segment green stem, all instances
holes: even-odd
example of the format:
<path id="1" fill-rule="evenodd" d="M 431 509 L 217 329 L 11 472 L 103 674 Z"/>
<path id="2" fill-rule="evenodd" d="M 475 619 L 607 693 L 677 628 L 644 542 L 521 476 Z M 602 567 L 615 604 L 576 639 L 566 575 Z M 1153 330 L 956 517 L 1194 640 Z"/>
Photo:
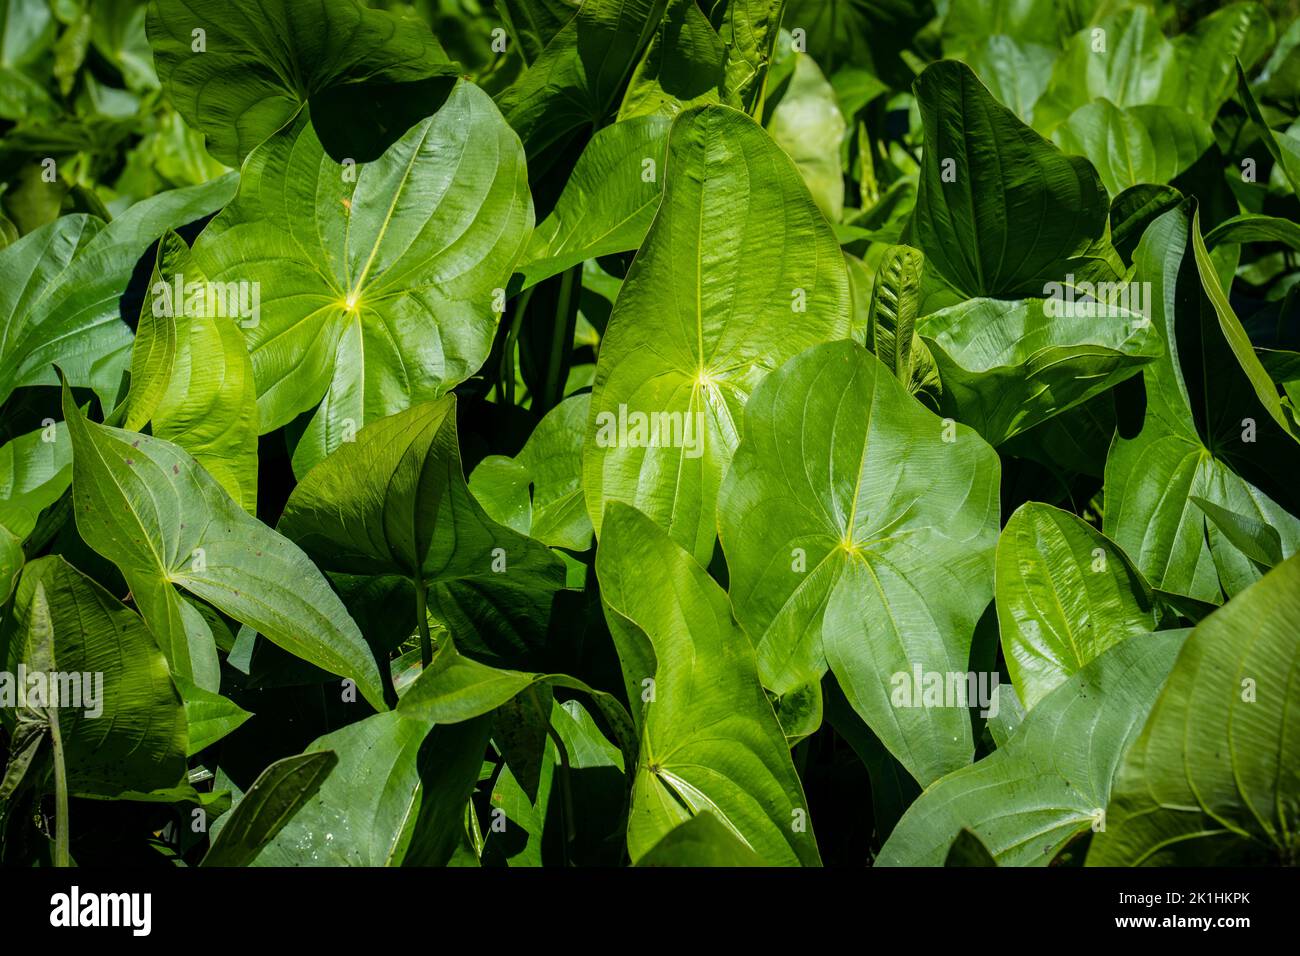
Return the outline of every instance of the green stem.
<path id="1" fill-rule="evenodd" d="M 544 391 L 541 397 L 543 407 L 537 410 L 543 414 L 561 401 L 569 367 L 581 288 L 582 265 L 578 264 L 566 271 L 562 277 L 557 304 Z"/>
<path id="2" fill-rule="evenodd" d="M 515 405 L 516 379 L 516 350 L 524 316 L 536 287 L 533 286 L 523 292 L 516 302 L 509 331 L 504 346 L 501 365 L 500 381 L 502 386 L 501 392 L 507 404 Z"/>
<path id="3" fill-rule="evenodd" d="M 55 867 L 70 868 L 69 839 L 69 804 L 66 769 L 61 734 L 58 721 L 57 708 L 52 706 L 48 710 L 50 731 L 53 748 L 56 798 Z"/>
<path id="4" fill-rule="evenodd" d="M 417 622 L 419 629 L 422 667 L 426 668 L 431 664 L 433 653 L 431 636 L 428 624 L 427 611 L 427 584 L 421 579 L 415 579 Z"/>

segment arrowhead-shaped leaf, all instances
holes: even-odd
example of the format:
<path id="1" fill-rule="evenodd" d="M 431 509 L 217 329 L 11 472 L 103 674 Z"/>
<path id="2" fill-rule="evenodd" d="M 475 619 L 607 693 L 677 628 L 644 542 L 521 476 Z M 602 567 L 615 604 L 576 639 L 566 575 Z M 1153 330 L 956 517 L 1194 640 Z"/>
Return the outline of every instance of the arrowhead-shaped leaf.
<path id="1" fill-rule="evenodd" d="M 551 598 L 564 583 L 563 563 L 544 545 L 492 520 L 471 495 L 462 472 L 455 420 L 456 398 L 449 396 L 376 421 L 302 478 L 287 503 L 278 528 L 298 543 L 327 570 L 366 575 L 399 574 L 428 589 L 430 605 L 448 626 L 460 646 L 510 666 L 527 666 L 543 649 Z"/>
<path id="2" fill-rule="evenodd" d="M 635 863 L 681 823 L 709 810 L 737 839 L 767 862 L 778 865 L 815 865 L 820 863 L 802 786 L 791 760 L 784 735 L 762 687 L 749 639 L 732 619 L 726 595 L 688 553 L 672 542 L 649 518 L 618 502 L 607 510 L 607 537 L 596 553 L 605 611 L 617 639 L 635 638 L 649 648 L 652 673 L 630 672 L 645 701 L 641 722 L 641 742 L 628 825 L 628 850 Z M 641 665 L 620 646 L 625 672 Z"/>
<path id="3" fill-rule="evenodd" d="M 368 645 L 323 576 L 297 546 L 247 514 L 192 457 L 170 442 L 90 422 L 81 416 L 64 386 L 63 409 L 73 447 L 73 497 L 78 531 L 89 546 L 117 565 L 131 589 L 132 596 L 175 672 L 208 690 L 216 690 L 216 649 L 208 625 L 176 588 L 182 588 L 256 630 L 287 651 L 333 673 L 352 678 L 368 701 L 378 709 L 384 708 L 378 668 Z"/>
<path id="4" fill-rule="evenodd" d="M 1153 324 L 1164 340 L 1165 354 L 1144 367 L 1145 409 L 1140 430 L 1132 436 L 1117 435 L 1106 463 L 1103 530 L 1126 552 L 1153 587 L 1216 603 L 1259 578 L 1260 570 L 1215 527 L 1192 499 L 1198 498 L 1274 527 L 1286 556 L 1300 548 L 1300 521 L 1283 509 L 1300 510 L 1300 494 L 1285 476 L 1300 473 L 1300 445 L 1290 432 L 1277 392 L 1222 292 L 1199 233 L 1198 217 L 1186 203 L 1160 217 L 1148 228 L 1135 254 L 1138 281 L 1150 283 Z"/>
<path id="5" fill-rule="evenodd" d="M 1094 838 L 1087 863 L 1100 866 L 1295 864 L 1300 846 L 1296 823 L 1300 809 L 1300 689 L 1296 679 L 1300 658 L 1300 557 L 1292 557 L 1200 623 L 1189 637 L 1141 733 L 1127 754 L 1114 786 L 1105 831 Z"/>
<path id="6" fill-rule="evenodd" d="M 186 756 L 192 756 L 222 739 L 242 725 L 252 714 L 225 697 L 197 686 L 185 678 L 174 674 L 172 678 L 183 698 L 189 734 Z"/>
<path id="7" fill-rule="evenodd" d="M 643 511 L 704 563 L 713 552 L 717 490 L 738 440 L 743 405 L 764 374 L 808 346 L 849 334 L 848 282 L 844 261 L 830 228 L 816 208 L 790 159 L 745 113 L 713 105 L 682 113 L 670 132 L 665 193 L 652 227 L 621 289 L 599 353 L 584 455 L 584 482 L 588 509 L 598 536 L 606 502 L 618 499 Z"/>
<path id="8" fill-rule="evenodd" d="M 1109 826 L 1105 814 L 1114 777 L 1129 743 L 1137 737 L 1186 636 L 1185 630 L 1133 636 L 1100 655 L 1042 699 L 1028 714 L 1005 746 L 973 765 L 954 772 L 928 787 L 902 818 L 876 860 L 878 866 L 941 865 L 954 839 L 967 828 L 985 844 L 998 866 L 1047 866 L 1067 843 L 1094 827 Z"/>
<path id="9" fill-rule="evenodd" d="M 494 309 L 533 226 L 521 145 L 484 92 L 462 80 L 435 114 L 412 127 L 378 159 L 353 168 L 328 158 L 310 122 L 302 114 L 251 154 L 243 168 L 243 186 L 232 204 L 203 231 L 192 250 L 195 267 L 210 283 L 250 282 L 261 292 L 259 321 L 243 323 L 256 381 L 261 430 L 270 432 L 319 405 L 294 454 L 295 473 L 303 474 L 366 423 L 439 396 L 477 371 L 486 359 L 499 317 Z"/>
<path id="10" fill-rule="evenodd" d="M 847 340 L 811 348 L 763 381 L 746 409 L 744 436 L 719 496 L 720 533 L 737 617 L 755 639 L 764 685 L 781 695 L 820 677 L 829 663 L 851 704 L 895 755 L 922 784 L 969 762 L 973 745 L 966 708 L 904 708 L 891 703 L 896 675 L 911 677 L 914 665 L 927 672 L 967 672 L 973 627 L 989 601 L 998 523 L 999 460 L 991 448 L 969 428 L 942 420 L 923 407 L 874 356 Z"/>
<path id="11" fill-rule="evenodd" d="M 580 680 L 561 674 L 530 673 L 494 668 L 459 654 L 452 641 L 443 643 L 434 659 L 403 694 L 398 708 L 401 713 L 441 724 L 462 722 L 491 712 L 534 687 L 563 688 L 586 694 L 604 716 L 616 738 L 628 765 L 636 759 L 636 736 L 633 722 L 622 705 L 612 695 L 592 688 Z"/>

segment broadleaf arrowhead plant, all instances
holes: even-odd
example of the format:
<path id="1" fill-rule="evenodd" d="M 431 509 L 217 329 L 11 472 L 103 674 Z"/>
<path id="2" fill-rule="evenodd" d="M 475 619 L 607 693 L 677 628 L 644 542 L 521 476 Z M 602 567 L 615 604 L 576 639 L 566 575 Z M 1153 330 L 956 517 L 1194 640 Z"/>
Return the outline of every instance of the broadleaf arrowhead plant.
<path id="1" fill-rule="evenodd" d="M 0 865 L 37 868 L 145 862 L 180 879 L 194 866 L 612 867 L 1269 865 L 1299 863 L 1300 652 L 1300 22 L 1288 3 L 827 0 L 0 0 Z M 992 905 L 1021 939 L 1034 906 Z"/>

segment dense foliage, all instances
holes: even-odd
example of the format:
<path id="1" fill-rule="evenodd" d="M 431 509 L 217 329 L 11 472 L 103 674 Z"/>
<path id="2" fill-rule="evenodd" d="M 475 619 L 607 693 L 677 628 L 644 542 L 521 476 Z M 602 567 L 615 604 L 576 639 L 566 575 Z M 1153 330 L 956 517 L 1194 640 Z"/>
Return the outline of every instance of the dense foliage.
<path id="1" fill-rule="evenodd" d="M 280 865 L 1126 865 L 1295 863 L 1300 852 L 1300 26 L 1293 3 L 1071 0 L 235 0 L 0 0 L 0 858 L 5 864 Z"/>

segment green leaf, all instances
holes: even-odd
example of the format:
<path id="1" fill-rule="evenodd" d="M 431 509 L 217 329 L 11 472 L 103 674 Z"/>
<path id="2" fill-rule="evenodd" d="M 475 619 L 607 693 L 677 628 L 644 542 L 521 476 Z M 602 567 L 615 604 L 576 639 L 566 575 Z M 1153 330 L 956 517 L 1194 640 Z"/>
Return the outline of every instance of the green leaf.
<path id="1" fill-rule="evenodd" d="M 1300 21 L 1292 20 L 1291 24 L 1281 34 L 1255 84 L 1265 99 L 1286 104 L 1294 108 L 1298 103 L 1300 87 Z"/>
<path id="2" fill-rule="evenodd" d="M 147 25 L 148 37 L 163 90 L 189 124 L 205 133 L 210 154 L 229 165 L 238 165 L 255 148 L 300 112 L 304 103 L 331 89 L 357 83 L 394 84 L 456 74 L 457 64 L 450 62 L 427 26 L 416 19 L 400 17 L 347 0 L 151 0 Z"/>
<path id="3" fill-rule="evenodd" d="M 273 840 L 296 813 L 313 798 L 340 761 L 333 751 L 318 751 L 289 757 L 273 762 L 260 774 L 232 812 L 229 820 L 225 822 L 202 861 L 201 866 L 243 867 L 251 863 L 266 844 Z"/>
<path id="4" fill-rule="evenodd" d="M 1066 42 L 1064 52 L 1056 62 L 1047 91 L 1035 106 L 1035 128 L 1046 130 L 1065 120 L 1078 108 L 1101 97 L 1120 107 L 1148 103 L 1168 102 L 1172 88 L 1179 78 L 1172 45 L 1162 34 L 1157 20 L 1147 7 L 1139 5 L 1103 18 L 1094 26 L 1078 31 Z"/>
<path id="5" fill-rule="evenodd" d="M 535 228 L 519 271 L 523 276 L 523 289 L 592 258 L 637 249 L 644 238 L 661 199 L 664 155 L 670 121 L 666 116 L 652 115 L 623 120 L 598 132 L 580 155 L 552 212 Z"/>
<path id="6" fill-rule="evenodd" d="M 835 92 L 811 57 L 796 52 L 793 56 L 793 74 L 766 124 L 769 134 L 793 160 L 818 207 L 831 223 L 838 222 L 844 217 L 844 183 L 840 155 L 847 128 Z"/>
<path id="7" fill-rule="evenodd" d="M 159 86 L 146 33 L 147 5 L 137 4 L 130 0 L 106 0 L 90 5 L 89 11 L 92 21 L 91 42 L 100 53 L 123 73 L 128 88 L 132 90 L 156 90 Z"/>
<path id="8" fill-rule="evenodd" d="M 211 691 L 217 689 L 216 648 L 206 622 L 176 589 L 180 587 L 254 629 L 285 650 L 329 671 L 354 679 L 365 698 L 378 709 L 384 708 L 378 668 L 367 644 L 322 575 L 297 546 L 244 512 L 194 459 L 171 442 L 89 422 L 77 411 L 65 384 L 62 406 L 73 448 L 73 497 L 78 531 L 90 547 L 117 565 L 130 587 L 133 598 L 176 673 Z"/>
<path id="9" fill-rule="evenodd" d="M 717 106 L 689 110 L 678 117 L 670 133 L 666 190 L 656 218 L 623 285 L 600 348 L 584 457 L 584 483 L 588 509 L 598 537 L 606 502 L 619 499 L 642 509 L 701 561 L 707 562 L 714 548 L 716 491 L 738 440 L 741 408 L 763 375 L 811 344 L 848 335 L 848 285 L 843 256 L 791 161 L 757 124 L 738 111 Z"/>
<path id="10" fill-rule="evenodd" d="M 1285 133 L 1276 133 L 1267 124 L 1251 91 L 1240 63 L 1237 63 L 1237 71 L 1239 96 L 1249 116 L 1258 130 L 1266 148 L 1282 171 L 1286 181 L 1295 195 L 1300 196 L 1300 139 Z"/>
<path id="11" fill-rule="evenodd" d="M 502 0 L 497 5 L 497 10 L 513 40 L 523 48 L 523 58 L 527 64 L 535 61 L 546 46 L 575 14 L 581 0 Z"/>
<path id="12" fill-rule="evenodd" d="M 822 67 L 831 76 L 845 65 L 866 68 L 896 88 L 905 88 L 914 74 L 903 58 L 918 31 L 935 17 L 935 5 L 929 0 L 788 0 L 783 23 L 787 29 L 802 28 L 805 32 L 806 48 L 816 54 Z"/>
<path id="13" fill-rule="evenodd" d="M 21 541 L 33 532 L 41 513 L 59 500 L 71 482 L 72 449 L 65 424 L 51 422 L 37 430 L 18 437 L 0 447 L 0 524 Z"/>
<path id="14" fill-rule="evenodd" d="M 1008 741 L 1018 730 L 1027 712 L 1012 684 L 999 683 L 997 690 L 996 713 L 990 712 L 986 727 L 997 748 L 1005 747 Z"/>
<path id="15" fill-rule="evenodd" d="M 1003 652 L 1012 681 L 1025 707 L 1032 709 L 1043 697 L 1110 647 L 1134 636 L 1155 630 L 1157 616 L 1150 588 L 1119 548 L 1072 513 L 1032 501 L 1019 508 L 1008 521 L 998 541 L 995 592 Z"/>
<path id="16" fill-rule="evenodd" d="M 1189 500 L 1206 513 L 1210 521 L 1228 540 L 1235 547 L 1245 555 L 1265 568 L 1272 568 L 1283 561 L 1282 544 L 1277 530 L 1255 517 L 1233 512 L 1201 497 L 1190 496 Z"/>
<path id="17" fill-rule="evenodd" d="M 1125 189 L 1140 183 L 1165 184 L 1192 166 L 1214 140 L 1207 123 L 1175 107 L 1158 105 L 1140 105 L 1122 109 L 1105 99 L 1097 99 L 1079 108 L 1053 132 L 1053 141 L 1066 152 L 1086 157 L 1094 165 L 1111 195 L 1117 195 Z"/>
<path id="18" fill-rule="evenodd" d="M 18 581 L 18 577 L 26 560 L 21 540 L 5 527 L 0 524 L 0 601 L 7 601 Z"/>
<path id="19" fill-rule="evenodd" d="M 546 414 L 533 431 L 517 457 L 489 456 L 471 474 L 469 488 L 496 520 L 549 546 L 580 552 L 590 548 L 592 531 L 581 484 L 583 438 L 589 413 L 590 396 L 584 393 L 567 399 Z M 490 497 L 495 502 L 510 502 L 495 514 L 486 499 Z M 498 482 L 496 491 L 488 492 L 486 482 Z M 515 515 L 514 520 L 504 520 L 509 515 Z"/>
<path id="20" fill-rule="evenodd" d="M 199 687 L 182 676 L 173 676 L 174 680 L 183 697 L 188 733 L 187 757 L 191 757 L 227 736 L 253 715 L 225 697 Z"/>
<path id="21" fill-rule="evenodd" d="M 644 678 L 652 678 L 641 718 L 641 741 L 628 826 L 628 851 L 636 863 L 671 831 L 690 818 L 706 810 L 760 858 L 772 865 L 817 865 L 819 858 L 803 791 L 783 733 L 760 682 L 748 636 L 733 621 L 726 595 L 700 566 L 648 518 L 625 504 L 612 503 L 606 512 L 606 537 L 597 551 L 597 571 L 602 587 L 601 594 L 616 642 L 633 636 L 650 648 L 651 673 L 637 670 L 647 662 L 619 649 L 625 672 L 639 689 Z"/>
<path id="22" fill-rule="evenodd" d="M 961 47 L 981 37 L 991 35 L 1007 35 L 1023 41 L 1050 46 L 1057 46 L 1059 25 L 1058 20 L 1063 21 L 1067 12 L 1066 8 L 1059 9 L 1054 0 L 951 0 L 941 28 L 946 51 L 952 46 Z"/>
<path id="23" fill-rule="evenodd" d="M 1247 68 L 1252 68 L 1273 48 L 1275 33 L 1272 17 L 1264 4 L 1252 2 L 1229 3 L 1199 20 L 1186 32 L 1173 39 L 1180 73 L 1175 91 L 1175 105 L 1209 121 L 1235 90 L 1237 78 L 1234 68 L 1234 60 L 1244 62 Z"/>
<path id="24" fill-rule="evenodd" d="M 1232 92 L 1234 55 L 1254 64 L 1272 46 L 1272 27 L 1265 9 L 1257 3 L 1233 3 L 1198 21 L 1193 29 L 1171 40 L 1164 38 L 1155 12 L 1141 4 L 1099 18 L 1070 38 L 1056 64 L 1048 89 L 1035 107 L 1035 127 L 1048 131 L 1077 109 L 1098 98 L 1105 98 L 1120 108 L 1145 104 L 1173 106 L 1209 123 Z"/>
<path id="25" fill-rule="evenodd" d="M 494 668 L 477 662 L 460 654 L 449 640 L 442 645 L 432 662 L 403 694 L 398 709 L 400 713 L 439 724 L 460 723 L 491 712 L 534 687 L 563 688 L 580 692 L 588 696 L 606 719 L 617 739 L 626 762 L 629 766 L 636 758 L 636 740 L 634 724 L 623 707 L 613 695 L 592 688 L 580 680 L 561 674 L 528 673 Z"/>
<path id="26" fill-rule="evenodd" d="M 119 316 L 118 300 L 140 256 L 163 232 L 204 217 L 224 205 L 234 193 L 238 177 L 233 174 L 205 185 L 170 191 L 136 204 L 106 225 L 88 214 L 65 215 L 0 250 L 0 402 L 21 386 L 58 384 L 52 366 L 57 361 L 72 385 L 90 385 L 110 393 L 117 388 L 131 342 L 130 330 Z"/>
<path id="27" fill-rule="evenodd" d="M 743 438 L 719 496 L 719 526 L 737 619 L 754 638 L 763 684 L 779 695 L 821 676 L 828 663 L 855 710 L 922 785 L 970 761 L 973 744 L 966 708 L 898 708 L 891 701 L 896 674 L 910 677 L 914 664 L 928 672 L 966 672 L 974 626 L 990 599 L 998 519 L 999 460 L 991 448 L 966 426 L 946 423 L 918 403 L 874 356 L 849 341 L 813 347 L 765 379 L 746 409 Z"/>
<path id="28" fill-rule="evenodd" d="M 591 544 L 591 522 L 586 510 L 582 484 L 582 463 L 583 441 L 590 405 L 589 393 L 568 398 L 542 418 L 515 460 L 526 468 L 532 485 L 532 522 L 529 535 L 550 546 L 584 552 Z"/>
<path id="29" fill-rule="evenodd" d="M 472 494 L 491 519 L 524 535 L 529 535 L 532 524 L 531 482 L 527 468 L 514 459 L 494 454 L 483 459 L 471 474 L 468 485 Z"/>
<path id="30" fill-rule="evenodd" d="M 1165 341 L 1165 354 L 1144 367 L 1145 407 L 1139 431 L 1118 434 L 1106 462 L 1103 531 L 1125 551 L 1154 588 L 1216 603 L 1256 581 L 1260 571 L 1222 534 L 1206 523 L 1205 513 L 1189 500 L 1194 496 L 1276 528 L 1286 555 L 1300 548 L 1300 521 L 1287 512 L 1300 510 L 1300 494 L 1281 475 L 1300 472 L 1300 446 L 1288 431 L 1275 388 L 1219 289 L 1217 275 L 1200 239 L 1198 218 L 1186 204 L 1161 216 L 1148 228 L 1135 255 L 1138 282 L 1149 283 L 1153 325 Z"/>
<path id="31" fill-rule="evenodd" d="M 924 129 L 925 149 L 913 225 L 916 243 L 941 275 L 965 295 L 1011 298 L 1045 294 L 1046 284 L 1072 273 L 1098 278 L 1117 271 L 1105 234 L 1109 204 L 1099 176 L 1086 159 L 1062 154 L 995 100 L 964 63 L 942 60 L 929 66 L 914 85 Z"/>
<path id="32" fill-rule="evenodd" d="M 487 357 L 499 317 L 494 310 L 528 238 L 532 216 L 522 149 L 484 92 L 461 80 L 435 115 L 417 123 L 376 160 L 356 168 L 330 160 L 303 114 L 272 137 L 247 158 L 239 196 L 202 232 L 193 249 L 194 268 L 212 283 L 242 282 L 261 290 L 259 317 L 244 328 L 255 377 L 261 431 L 279 429 L 304 412 L 317 409 L 294 453 L 295 474 L 303 474 L 368 422 L 439 396 L 477 371 Z"/>
<path id="33" fill-rule="evenodd" d="M 639 859 L 636 865 L 641 867 L 760 867 L 765 862 L 711 812 L 704 810 L 671 830 Z"/>
<path id="34" fill-rule="evenodd" d="M 251 362 L 235 316 L 210 314 L 205 296 L 212 287 L 191 264 L 189 250 L 180 237 L 171 232 L 162 239 L 150 283 L 150 298 L 143 307 L 132 357 L 132 388 L 125 428 L 138 431 L 145 421 L 152 421 L 152 434 L 185 448 L 250 515 L 256 510 L 258 418 Z M 227 304 L 234 296 L 224 289 Z"/>
<path id="35" fill-rule="evenodd" d="M 411 408 L 369 425 L 303 478 L 287 502 L 278 527 L 327 570 L 366 575 L 398 574 L 411 579 L 419 590 L 428 587 L 429 603 L 463 648 L 472 648 L 476 654 L 516 667 L 537 654 L 544 643 L 551 597 L 565 583 L 562 563 L 545 545 L 493 521 L 472 496 L 463 476 L 457 438 L 454 396 Z"/>
<path id="36" fill-rule="evenodd" d="M 1047 87 L 1058 53 L 1054 43 L 1050 46 L 1035 42 L 1028 42 L 1000 33 L 968 38 L 971 45 L 958 57 L 970 65 L 995 98 L 1008 107 L 1026 124 L 1032 124 L 1035 104 Z"/>
<path id="37" fill-rule="evenodd" d="M 786 0 L 730 0 L 726 5 L 719 31 L 725 53 L 723 64 L 724 78 L 721 94 L 723 102 L 742 108 L 751 115 L 757 116 L 766 91 L 769 67 L 775 56 Z"/>
<path id="38" fill-rule="evenodd" d="M 904 245 L 896 245 L 885 248 L 874 278 L 867 324 L 866 345 L 893 373 L 911 394 L 924 395 L 933 404 L 937 405 L 942 388 L 932 354 L 916 332 L 917 315 L 920 308 L 921 281 L 925 258 L 919 251 Z"/>
<path id="39" fill-rule="evenodd" d="M 1107 829 L 1094 838 L 1087 860 L 1089 866 L 1295 864 L 1300 841 L 1295 829 L 1300 797 L 1300 737 L 1297 732 L 1300 651 L 1295 622 L 1300 619 L 1300 558 L 1292 557 L 1199 624 L 1188 639 L 1138 739 L 1129 750 L 1117 778 L 1107 814 Z"/>
<path id="40" fill-rule="evenodd" d="M 1077 286 L 1073 291 L 1079 298 L 1028 299 L 1014 302 L 977 298 L 929 315 L 919 323 L 919 332 L 934 358 L 943 387 L 942 412 L 975 428 L 994 446 L 1077 405 L 1136 374 L 1161 352 L 1160 339 L 1147 316 L 1138 310 L 1139 289 L 1128 283 Z M 1089 292 L 1100 293 L 1098 300 L 1082 298 Z"/>
<path id="41" fill-rule="evenodd" d="M 1133 637 L 1109 649 L 1061 684 L 1029 711 L 1020 727 L 1004 746 L 972 766 L 951 773 L 926 789 L 899 822 L 877 858 L 876 866 L 921 866 L 942 864 L 954 839 L 966 828 L 981 840 L 999 866 L 1046 866 L 1073 838 L 1104 824 L 1112 783 L 1126 748 L 1137 737 L 1188 632 L 1168 631 Z"/>
<path id="42" fill-rule="evenodd" d="M 120 410 L 122 417 L 113 416 L 126 430 L 141 431 L 153 416 L 170 382 L 177 351 L 177 329 L 171 300 L 170 275 L 164 284 L 159 271 L 166 259 L 175 262 L 181 255 L 188 257 L 188 247 L 173 231 L 160 239 L 150 281 L 150 294 L 156 294 L 160 287 L 167 297 L 165 301 L 146 301 L 141 310 L 131 354 L 130 373 L 130 390 Z"/>
<path id="43" fill-rule="evenodd" d="M 464 809 L 474 785 L 486 746 L 488 725 L 485 720 L 433 728 L 426 722 L 390 712 L 370 717 L 318 738 L 307 750 L 308 754 L 334 751 L 339 764 L 256 856 L 253 866 L 359 866 L 444 865 L 450 857 L 460 833 Z"/>
<path id="44" fill-rule="evenodd" d="M 617 116 L 621 122 L 633 117 L 656 114 L 669 118 L 692 106 L 721 102 L 726 51 L 722 40 L 694 0 L 669 0 L 664 18 L 632 76 Z M 739 106 L 738 100 L 728 105 Z"/>
<path id="45" fill-rule="evenodd" d="M 614 107 L 627 79 L 663 18 L 669 0 L 585 0 L 522 75 L 497 99 L 502 112 L 522 139 L 530 164 L 544 165 L 579 129 L 597 128 Z"/>
<path id="46" fill-rule="evenodd" d="M 168 675 L 167 663 L 142 619 L 60 556 L 38 558 L 26 567 L 18 587 L 4 641 L 5 722 L 12 731 L 12 683 L 22 664 L 31 671 L 81 676 L 80 686 L 70 688 L 60 677 L 60 697 L 59 720 L 71 794 L 115 797 L 127 791 L 173 787 L 184 779 L 187 732 L 181 700 Z M 42 666 L 27 645 L 27 633 L 37 589 L 43 589 L 53 630 L 53 659 Z"/>
<path id="47" fill-rule="evenodd" d="M 1247 213 L 1225 220 L 1206 233 L 1204 240 L 1207 249 L 1214 250 L 1218 245 L 1226 243 L 1264 242 L 1280 242 L 1300 252 L 1300 225 L 1290 220 L 1277 217 Z"/>
<path id="48" fill-rule="evenodd" d="M 1173 186 L 1142 184 L 1123 191 L 1112 201 L 1109 218 L 1113 244 L 1126 263 L 1131 263 L 1134 251 L 1148 225 L 1161 215 L 1177 207 L 1185 197 Z"/>
<path id="49" fill-rule="evenodd" d="M 7 66 L 23 66 L 41 58 L 56 40 L 57 23 L 49 6 L 41 0 L 5 0 L 5 15 L 0 23 L 0 64 Z"/>
<path id="50" fill-rule="evenodd" d="M 0 712 L 8 734 L 5 772 L 0 782 L 0 799 L 7 814 L 14 797 L 29 788 L 39 797 L 51 770 L 55 778 L 57 842 L 55 850 L 56 866 L 68 866 L 67 803 L 67 760 L 60 731 L 58 686 L 51 688 L 48 682 L 54 674 L 53 626 L 43 581 L 37 583 L 32 591 L 25 623 L 5 643 L 17 643 L 21 659 L 16 680 L 11 671 L 5 671 L 2 679 L 4 710 Z M 47 740 L 50 744 L 48 762 L 42 756 Z M 24 669 L 30 669 L 34 677 L 30 679 Z"/>

